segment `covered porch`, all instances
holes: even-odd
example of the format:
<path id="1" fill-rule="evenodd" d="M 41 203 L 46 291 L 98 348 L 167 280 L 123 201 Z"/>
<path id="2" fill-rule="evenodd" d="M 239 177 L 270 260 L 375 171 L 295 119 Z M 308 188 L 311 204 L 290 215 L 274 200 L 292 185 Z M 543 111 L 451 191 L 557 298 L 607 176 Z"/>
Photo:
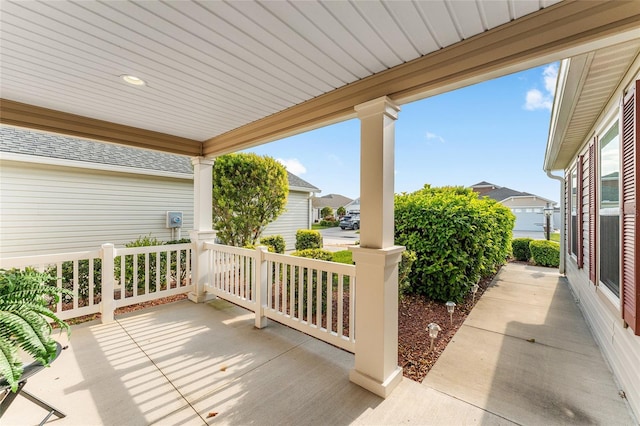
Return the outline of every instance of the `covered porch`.
<path id="1" fill-rule="evenodd" d="M 370 2 L 228 3 L 184 2 L 181 9 L 164 3 L 8 2 L 3 2 L 3 34 L 2 123 L 194 157 L 196 218 L 191 239 L 194 245 L 191 300 L 204 304 L 212 283 L 206 249 L 215 234 L 211 228 L 211 165 L 217 156 L 351 118 L 361 120 L 361 246 L 353 250 L 359 288 L 354 326 L 358 331 L 353 358 L 345 357 L 345 364 L 336 364 L 337 354 L 328 357 L 334 371 L 315 380 L 339 376 L 339 389 L 313 394 L 313 386 L 304 386 L 305 373 L 288 371 L 270 391 L 281 394 L 281 414 L 317 401 L 323 415 L 316 422 L 324 423 L 341 411 L 329 401 L 341 406 L 355 399 L 352 422 L 383 423 L 385 417 L 371 418 L 373 407 L 387 407 L 395 401 L 415 401 L 410 410 L 425 410 L 424 399 L 400 398 L 414 384 L 401 382 L 402 370 L 397 365 L 397 265 L 402 248 L 394 246 L 394 125 L 401 104 L 638 37 L 640 6 L 633 2 L 517 2 L 499 1 L 485 10 L 455 2 Z M 89 341 L 99 341 L 94 332 L 114 339 L 114 346 L 86 346 L 116 351 L 111 362 L 123 369 L 130 363 L 121 348 L 130 346 L 152 372 L 164 361 L 180 375 L 193 368 L 196 373 L 185 380 L 197 390 L 204 387 L 205 369 L 219 370 L 222 359 L 238 360 L 247 379 L 273 341 L 268 339 L 254 350 L 240 330 L 251 333 L 258 320 L 243 322 L 239 313 L 212 321 L 237 332 L 226 339 L 209 338 L 207 347 L 176 347 L 175 357 L 153 359 L 143 348 L 152 341 L 153 322 L 135 331 L 139 315 L 87 330 Z M 243 398 L 236 415 L 253 412 L 256 417 L 229 421 L 233 423 L 269 423 L 267 403 L 261 411 L 243 402 L 272 398 L 234 380 L 223 386 L 230 394 L 205 403 L 207 391 L 192 393 L 173 382 L 148 388 L 133 405 L 131 392 L 118 379 L 107 396 L 120 398 L 100 412 L 99 424 L 126 413 L 125 404 L 143 408 L 134 408 L 145 424 L 154 422 L 181 423 L 168 416 L 183 413 L 184 404 L 204 404 L 188 416 L 203 422 L 202 413 L 233 395 Z M 273 362 L 296 355 L 303 341 L 285 339 L 281 351 L 272 353 Z M 209 304 L 190 305 L 196 331 L 214 326 L 196 315 L 212 308 Z M 152 403 L 150 392 L 166 386 L 179 402 Z M 156 318 L 159 336 L 164 336 L 178 314 L 169 311 Z M 216 356 L 207 351 L 234 341 L 242 342 L 242 349 Z M 133 392 L 152 381 L 134 370 L 129 371 Z M 143 79 L 148 83 L 132 88 L 121 81 L 122 76 Z M 100 369 L 100 365 L 88 360 L 76 370 Z M 62 359 L 78 359 L 85 349 L 76 348 Z M 168 369 L 153 373 L 161 382 L 170 376 Z M 393 400 L 385 402 L 351 383 Z M 156 410 L 166 410 L 163 416 L 146 418 Z M 199 350 L 211 365 L 192 355 Z M 468 423 L 470 418 L 454 419 L 450 423 Z M 301 386 L 283 393 L 292 382 Z M 464 415 L 465 410 L 452 409 L 453 415 Z M 439 414 L 445 403 L 431 407 Z M 131 320 L 132 330 L 120 327 Z"/>
<path id="2" fill-rule="evenodd" d="M 25 388 L 67 414 L 63 419 L 48 422 L 59 425 L 92 425 L 317 424 L 460 424 L 594 424 L 627 425 L 635 424 L 570 292 L 566 280 L 550 269 L 511 264 L 504 267 L 422 384 L 406 379 L 384 400 L 349 381 L 348 374 L 355 360 L 352 354 L 275 322 L 263 329 L 254 328 L 254 314 L 220 299 L 196 305 L 186 300 L 118 316 L 114 322 L 103 324 L 95 322 L 74 326 L 69 348 L 48 368 L 31 379 Z M 20 396 L 2 419 L 5 424 L 37 424 L 47 413 Z"/>

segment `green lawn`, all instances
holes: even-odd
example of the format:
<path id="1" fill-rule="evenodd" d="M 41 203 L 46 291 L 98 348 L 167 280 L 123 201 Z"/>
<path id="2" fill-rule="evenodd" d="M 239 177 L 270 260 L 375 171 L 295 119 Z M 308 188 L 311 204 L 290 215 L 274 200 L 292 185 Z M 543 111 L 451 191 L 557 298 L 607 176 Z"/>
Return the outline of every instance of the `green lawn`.
<path id="1" fill-rule="evenodd" d="M 322 229 L 331 228 L 331 226 L 323 226 L 318 223 L 314 223 L 313 222 L 311 230 L 318 230 Z"/>
<path id="2" fill-rule="evenodd" d="M 550 239 L 551 241 L 560 242 L 560 233 L 555 233 L 555 232 L 550 234 Z"/>
<path id="3" fill-rule="evenodd" d="M 340 251 L 333 253 L 333 261 L 339 263 L 349 264 L 353 264 L 352 257 L 352 252 L 348 250 L 342 250 L 344 251 Z"/>

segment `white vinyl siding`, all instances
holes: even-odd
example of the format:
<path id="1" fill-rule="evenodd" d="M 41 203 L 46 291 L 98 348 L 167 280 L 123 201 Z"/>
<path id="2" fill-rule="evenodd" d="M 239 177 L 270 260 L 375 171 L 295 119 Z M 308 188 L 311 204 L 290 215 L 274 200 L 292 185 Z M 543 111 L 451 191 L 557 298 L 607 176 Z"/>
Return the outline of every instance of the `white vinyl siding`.
<path id="1" fill-rule="evenodd" d="M 278 219 L 267 226 L 262 236 L 275 235 L 281 235 L 285 240 L 286 246 L 286 250 L 295 250 L 295 236 L 298 229 L 309 229 L 310 213 L 310 193 L 306 192 L 291 191 L 288 196 L 286 210 Z"/>
<path id="2" fill-rule="evenodd" d="M 183 211 L 182 238 L 189 238 L 188 230 L 193 229 L 193 179 L 172 178 L 48 165 L 2 160 L 0 174 L 0 209 L 2 219 L 0 225 L 0 256 L 7 257 L 76 251 L 94 249 L 107 242 L 121 246 L 141 236 L 150 235 L 164 241 L 172 240 L 171 230 L 166 228 L 166 211 Z"/>

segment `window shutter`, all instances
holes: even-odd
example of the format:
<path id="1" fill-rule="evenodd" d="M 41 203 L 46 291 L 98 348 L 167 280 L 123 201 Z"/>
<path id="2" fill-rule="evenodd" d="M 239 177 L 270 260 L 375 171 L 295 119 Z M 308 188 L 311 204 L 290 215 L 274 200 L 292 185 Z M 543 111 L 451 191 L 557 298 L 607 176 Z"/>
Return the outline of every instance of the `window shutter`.
<path id="1" fill-rule="evenodd" d="M 583 206 L 583 177 L 584 155 L 580 155 L 578 158 L 576 182 L 577 188 L 576 200 L 577 204 L 576 209 L 577 231 L 577 235 L 573 236 L 573 238 L 577 238 L 577 264 L 578 268 L 583 268 L 584 264 L 583 253 L 584 245 L 584 229 Z"/>
<path id="2" fill-rule="evenodd" d="M 588 172 L 589 186 L 589 266 L 589 280 L 595 285 L 597 285 L 596 270 L 596 231 L 597 203 L 596 190 L 598 178 L 596 174 L 596 138 L 589 147 L 589 168 Z"/>
<path id="3" fill-rule="evenodd" d="M 640 171 L 640 165 L 638 159 L 638 149 L 637 145 L 639 120 L 639 101 L 636 94 L 639 89 L 640 83 L 637 79 L 633 89 L 627 94 L 623 100 L 621 120 L 622 162 L 621 173 L 622 199 L 622 229 L 621 280 L 622 284 L 621 301 L 623 319 L 634 331 L 636 335 L 640 335 L 640 292 L 638 288 L 640 270 L 638 261 L 640 257 L 636 252 L 640 238 L 640 233 L 638 228 L 637 182 Z"/>

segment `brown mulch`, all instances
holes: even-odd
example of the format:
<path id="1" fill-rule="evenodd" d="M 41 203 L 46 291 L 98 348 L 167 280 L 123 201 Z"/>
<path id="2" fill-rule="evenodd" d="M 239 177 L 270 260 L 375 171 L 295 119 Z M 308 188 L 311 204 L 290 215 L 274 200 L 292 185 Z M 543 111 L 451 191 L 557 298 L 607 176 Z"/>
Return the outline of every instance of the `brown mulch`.
<path id="1" fill-rule="evenodd" d="M 427 300 L 424 296 L 412 295 L 403 297 L 399 302 L 398 317 L 399 328 L 398 345 L 398 363 L 403 369 L 403 375 L 410 379 L 421 382 L 427 374 L 470 312 L 492 281 L 493 277 L 489 277 L 480 281 L 474 302 L 471 293 L 463 301 L 456 306 L 451 320 L 444 303 Z M 434 343 L 433 350 L 429 350 L 431 343 L 427 329 L 427 325 L 433 322 L 437 323 L 442 329 Z"/>

